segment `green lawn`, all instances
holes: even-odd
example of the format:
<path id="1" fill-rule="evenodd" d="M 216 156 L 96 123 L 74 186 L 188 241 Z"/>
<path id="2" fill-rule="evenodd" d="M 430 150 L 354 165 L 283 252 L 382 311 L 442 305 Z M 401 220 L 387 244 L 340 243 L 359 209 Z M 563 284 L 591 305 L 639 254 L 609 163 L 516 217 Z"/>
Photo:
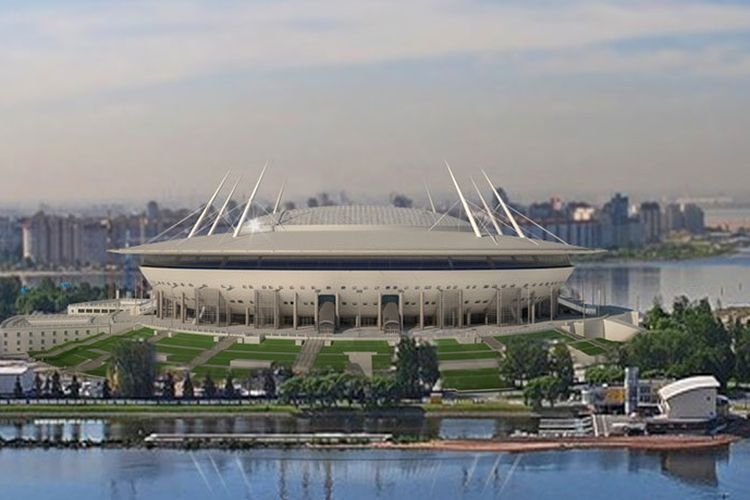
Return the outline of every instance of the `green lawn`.
<path id="1" fill-rule="evenodd" d="M 441 361 L 466 360 L 481 359 L 490 359 L 497 358 L 499 354 L 495 351 L 489 350 L 479 350 L 481 351 L 457 352 L 448 352 L 444 353 L 438 352 L 438 360 Z"/>
<path id="2" fill-rule="evenodd" d="M 578 341 L 572 342 L 568 345 L 588 355 L 593 356 L 603 355 L 607 352 L 604 348 L 588 340 L 582 340 Z"/>
<path id="3" fill-rule="evenodd" d="M 209 368 L 216 368 L 223 370 L 230 366 L 232 360 L 248 360 L 271 361 L 287 367 L 291 367 L 296 359 L 301 347 L 295 345 L 295 340 L 279 339 L 268 339 L 258 344 L 233 344 L 227 349 L 219 353 L 207 361 L 204 366 Z"/>
<path id="4" fill-rule="evenodd" d="M 442 340 L 435 341 L 438 354 L 444 353 L 461 352 L 466 352 L 489 351 L 491 350 L 489 346 L 483 343 L 471 344 L 460 344 L 454 339 L 440 339 Z"/>
<path id="5" fill-rule="evenodd" d="M 392 354 L 378 354 L 373 356 L 372 357 L 372 367 L 374 371 L 379 371 L 386 370 L 390 369 L 392 362 Z"/>
<path id="6" fill-rule="evenodd" d="M 347 367 L 349 363 L 349 357 L 343 354 L 319 354 L 314 362 L 313 369 L 322 370 L 344 371 Z"/>
<path id="7" fill-rule="evenodd" d="M 88 350 L 88 348 L 84 346 L 85 347 L 76 347 L 60 354 L 56 356 L 41 358 L 43 361 L 53 366 L 63 368 L 74 367 L 86 361 L 94 359 L 100 356 L 101 354 Z"/>
<path id="8" fill-rule="evenodd" d="M 497 369 L 488 369 L 460 370 L 452 370 L 440 372 L 444 389 L 465 390 L 476 390 L 505 388 L 507 385 L 501 378 Z"/>
<path id="9" fill-rule="evenodd" d="M 255 353 L 280 353 L 297 354 L 301 350 L 301 346 L 296 346 L 294 340 L 276 339 L 268 339 L 259 344 L 233 344 L 227 349 L 224 351 Z"/>
<path id="10" fill-rule="evenodd" d="M 209 349 L 215 345 L 213 337 L 206 335 L 196 334 L 178 333 L 170 337 L 163 338 L 156 343 L 157 346 L 170 346 L 185 347 L 203 350 Z"/>
<path id="11" fill-rule="evenodd" d="M 336 340 L 329 346 L 322 347 L 320 353 L 323 354 L 331 354 L 349 352 L 374 352 L 378 354 L 384 354 L 391 355 L 393 352 L 393 348 L 388 345 L 387 341 L 373 340 L 375 341 L 357 340 Z"/>
<path id="12" fill-rule="evenodd" d="M 502 343 L 507 343 L 519 339 L 546 341 L 559 341 L 567 343 L 572 341 L 573 338 L 557 330 L 547 330 L 535 332 L 523 333 L 508 335 L 495 336 L 494 339 Z"/>

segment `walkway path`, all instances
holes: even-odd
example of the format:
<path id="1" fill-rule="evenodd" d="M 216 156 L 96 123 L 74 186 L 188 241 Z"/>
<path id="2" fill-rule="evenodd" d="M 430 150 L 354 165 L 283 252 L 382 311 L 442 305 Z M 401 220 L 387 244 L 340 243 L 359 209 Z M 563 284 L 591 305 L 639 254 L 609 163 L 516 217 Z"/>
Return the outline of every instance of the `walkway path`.
<path id="1" fill-rule="evenodd" d="M 188 364 L 188 369 L 192 370 L 196 367 L 204 364 L 220 352 L 225 350 L 231 346 L 237 341 L 237 337 L 232 336 L 228 336 L 223 338 L 212 347 L 209 349 L 202 352 Z"/>
<path id="2" fill-rule="evenodd" d="M 304 343 L 293 365 L 293 373 L 298 374 L 304 374 L 309 373 L 313 366 L 316 358 L 324 343 L 324 339 L 313 338 L 304 342 Z"/>

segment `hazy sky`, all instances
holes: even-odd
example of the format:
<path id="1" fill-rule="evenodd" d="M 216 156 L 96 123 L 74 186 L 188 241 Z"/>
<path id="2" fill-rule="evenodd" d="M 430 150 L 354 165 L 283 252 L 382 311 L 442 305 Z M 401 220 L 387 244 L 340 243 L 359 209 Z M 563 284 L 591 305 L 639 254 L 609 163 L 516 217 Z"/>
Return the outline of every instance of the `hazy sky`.
<path id="1" fill-rule="evenodd" d="M 482 167 L 517 197 L 625 192 L 643 196 L 750 193 L 750 4 L 737 1 L 421 1 L 277 1 L 37 2 L 0 0 L 0 205 L 158 199 L 190 203 L 207 197 L 228 167 L 245 174 L 241 192 L 247 193 L 265 160 L 272 162 L 261 196 L 271 200 L 284 177 L 290 198 L 324 190 L 375 197 L 398 191 L 422 197 L 422 178 L 428 178 L 436 193 L 451 188 L 441 161 L 450 160 L 465 186 Z"/>

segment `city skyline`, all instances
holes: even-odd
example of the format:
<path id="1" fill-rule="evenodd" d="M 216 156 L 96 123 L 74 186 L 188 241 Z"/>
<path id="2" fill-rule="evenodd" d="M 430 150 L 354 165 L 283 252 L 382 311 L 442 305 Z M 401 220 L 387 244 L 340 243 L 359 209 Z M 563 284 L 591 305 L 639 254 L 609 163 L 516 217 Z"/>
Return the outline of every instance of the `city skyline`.
<path id="1" fill-rule="evenodd" d="M 151 199 L 190 205 L 204 201 L 206 189 L 228 168 L 246 172 L 242 197 L 265 160 L 270 160 L 278 182 L 288 177 L 288 197 L 344 190 L 359 200 L 374 192 L 386 195 L 394 177 L 413 187 L 436 174 L 442 179 L 431 187 L 438 193 L 451 189 L 438 173 L 445 158 L 467 177 L 484 167 L 509 191 L 532 199 L 557 194 L 568 198 L 623 191 L 644 199 L 660 196 L 750 196 L 741 181 L 750 147 L 744 139 L 750 118 L 748 102 L 750 7 L 746 2 L 600 2 L 410 3 L 366 3 L 354 8 L 338 1 L 314 6 L 292 1 L 275 4 L 179 3 L 100 5 L 86 2 L 27 4 L 11 1 L 0 8 L 0 59 L 14 69 L 3 74 L 0 205 L 69 204 L 129 200 L 139 203 Z M 344 168 L 350 171 L 348 182 L 332 186 L 330 180 Z M 274 186 L 262 196 L 272 199 Z"/>

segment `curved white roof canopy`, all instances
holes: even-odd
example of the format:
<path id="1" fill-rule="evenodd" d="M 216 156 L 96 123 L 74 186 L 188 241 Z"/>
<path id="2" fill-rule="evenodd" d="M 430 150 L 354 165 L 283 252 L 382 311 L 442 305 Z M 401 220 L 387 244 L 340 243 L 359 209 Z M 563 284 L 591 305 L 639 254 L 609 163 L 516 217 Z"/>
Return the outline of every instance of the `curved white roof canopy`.
<path id="1" fill-rule="evenodd" d="M 501 236 L 477 238 L 467 222 L 451 216 L 442 216 L 426 210 L 385 206 L 332 206 L 299 209 L 256 218 L 248 223 L 238 237 L 234 238 L 228 233 L 159 242 L 117 250 L 117 253 L 143 255 L 330 255 L 439 256 L 564 255 L 596 252 L 584 248 L 547 241 L 531 240 L 514 236 Z"/>
<path id="2" fill-rule="evenodd" d="M 709 388 L 718 388 L 720 385 L 716 378 L 712 376 L 695 376 L 681 379 L 666 385 L 658 391 L 659 395 L 663 400 L 667 400 L 684 393 L 695 390 Z"/>

